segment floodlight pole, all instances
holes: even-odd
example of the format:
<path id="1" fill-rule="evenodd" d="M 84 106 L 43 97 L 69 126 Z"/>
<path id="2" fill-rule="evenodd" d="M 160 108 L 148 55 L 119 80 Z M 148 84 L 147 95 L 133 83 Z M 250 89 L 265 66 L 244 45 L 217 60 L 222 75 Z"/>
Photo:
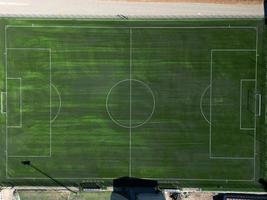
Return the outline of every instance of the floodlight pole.
<path id="1" fill-rule="evenodd" d="M 77 192 L 69 188 L 62 183 L 52 177 L 41 170 L 32 164 L 31 165 L 31 161 L 30 161 L 26 160 L 28 161 L 24 161 L 20 162 L 24 165 L 25 165 L 29 166 L 37 171 L 43 175 L 47 177 L 52 180 L 52 181 L 58 185 L 62 186 L 63 187 L 69 191 L 73 193 L 77 194 Z"/>

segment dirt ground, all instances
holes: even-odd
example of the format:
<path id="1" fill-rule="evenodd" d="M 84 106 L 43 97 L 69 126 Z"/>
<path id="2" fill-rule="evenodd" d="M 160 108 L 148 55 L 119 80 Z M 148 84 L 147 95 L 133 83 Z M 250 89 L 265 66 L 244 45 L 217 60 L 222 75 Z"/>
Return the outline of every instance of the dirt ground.
<path id="1" fill-rule="evenodd" d="M 177 2 L 186 3 L 208 3 L 225 4 L 263 4 L 263 0 L 127 0 L 125 1 L 134 2 L 158 2 L 169 3 L 167 2 L 173 3 Z M 123 1 L 125 0 L 121 0 Z"/>

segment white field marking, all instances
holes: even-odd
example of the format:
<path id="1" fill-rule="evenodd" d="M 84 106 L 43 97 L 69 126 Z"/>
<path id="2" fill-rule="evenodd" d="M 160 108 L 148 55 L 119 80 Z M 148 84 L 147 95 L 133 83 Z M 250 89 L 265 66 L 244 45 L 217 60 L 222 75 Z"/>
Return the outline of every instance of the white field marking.
<path id="1" fill-rule="evenodd" d="M 20 77 L 7 77 L 7 80 L 19 80 L 19 94 L 20 98 L 19 101 L 20 105 L 19 106 L 20 110 L 19 112 L 20 114 L 19 125 L 7 125 L 8 128 L 22 128 L 23 125 L 22 120 L 23 122 L 22 117 L 22 87 L 21 89 L 22 83 L 22 78 Z"/>
<path id="2" fill-rule="evenodd" d="M 236 51 L 240 52 L 238 51 L 242 52 L 245 51 L 243 52 L 248 52 L 252 51 L 253 52 L 257 50 L 255 49 L 211 49 L 212 52 L 227 52 L 232 51 L 236 52 Z"/>
<path id="3" fill-rule="evenodd" d="M 229 157 L 217 156 L 213 156 L 209 158 L 212 159 L 220 159 L 235 160 L 252 160 L 255 158 L 253 157 Z"/>
<path id="4" fill-rule="evenodd" d="M 49 158 L 52 156 L 48 155 L 24 155 L 26 156 L 20 155 L 9 155 L 8 158 L 21 158 L 26 157 L 37 158 L 41 157 L 40 158 L 44 157 Z"/>
<path id="5" fill-rule="evenodd" d="M 130 75 L 129 77 L 130 81 L 130 86 L 129 90 L 130 94 L 129 111 L 129 123 L 130 121 L 129 128 L 129 177 L 131 177 L 132 165 L 131 167 L 132 157 L 132 148 L 131 150 L 132 142 L 131 144 L 132 140 L 132 29 L 129 29 L 130 37 L 130 51 L 129 49 L 130 57 L 130 67 L 129 71 Z"/>
<path id="6" fill-rule="evenodd" d="M 257 81 L 254 79 L 240 79 L 243 81 Z"/>
<path id="7" fill-rule="evenodd" d="M 51 49 L 49 48 L 8 48 L 7 45 L 7 26 L 5 26 L 5 55 L 6 81 L 6 93 L 8 93 L 8 87 L 7 80 L 13 78 L 8 77 L 8 62 L 7 60 L 8 50 L 31 50 L 44 51 L 48 51 L 50 55 L 49 58 L 50 62 L 50 121 L 51 121 Z M 10 157 L 8 154 L 8 128 L 22 128 L 20 127 L 12 126 L 8 126 L 8 120 L 7 122 L 8 116 L 8 108 L 7 103 L 6 104 L 6 170 L 5 168 L 6 172 L 5 176 L 8 178 L 8 158 L 13 156 L 11 155 Z M 51 139 L 52 135 L 51 126 L 51 122 L 48 122 L 50 123 L 50 153 L 49 158 L 50 156 L 51 158 L 52 150 Z M 35 156 L 38 157 L 47 157 L 49 156 L 43 155 L 45 156 Z M 23 157 L 36 157 L 34 156 L 20 156 Z M 6 102 L 7 102 L 7 94 L 6 96 Z M 22 102 L 22 100 L 21 96 L 20 99 Z M 21 105 L 22 105 L 22 103 L 21 101 Z M 19 156 L 14 156 L 17 157 Z"/>
<path id="8" fill-rule="evenodd" d="M 87 52 L 91 50 L 89 49 L 68 49 L 64 50 L 53 50 L 52 53 L 61 53 L 76 52 Z"/>
<path id="9" fill-rule="evenodd" d="M 129 126 L 126 126 L 120 123 L 112 117 L 112 116 L 109 110 L 108 105 L 109 97 L 113 89 L 120 84 L 124 82 L 129 81 L 129 79 L 126 79 L 122 80 L 113 85 L 109 91 L 106 98 L 106 110 L 111 120 L 116 124 L 121 127 L 125 128 L 129 128 Z"/>
<path id="10" fill-rule="evenodd" d="M 211 59 L 210 79 L 210 83 L 211 87 L 210 92 L 210 137 L 209 146 L 210 144 L 209 151 L 209 158 L 211 158 L 215 159 L 216 157 L 217 156 L 212 156 L 212 147 L 211 149 L 212 143 L 212 130 L 211 132 L 212 126 L 212 114 L 211 116 L 212 110 L 212 105 L 211 107 L 212 99 L 212 79 L 213 61 L 213 52 L 228 51 L 232 52 L 237 51 L 237 52 L 242 51 L 246 52 L 245 51 L 251 52 L 250 51 L 254 52 L 255 51 L 257 56 L 257 48 L 255 49 L 211 49 L 210 56 L 211 56 L 210 60 Z M 254 175 L 255 173 L 255 152 L 254 154 Z M 255 125 L 254 132 L 255 134 L 256 130 L 256 123 Z M 255 83 L 255 92 L 257 88 L 256 84 Z M 256 138 L 254 136 L 254 145 L 255 143 Z M 255 175 L 253 179 L 254 181 L 255 179 Z M 255 113 L 256 111 L 256 106 L 255 108 Z M 257 81 L 255 77 L 256 83 Z M 224 157 L 225 159 L 228 157 Z M 229 157 L 230 159 L 233 157 Z M 257 67 L 256 70 L 257 72 Z M 240 156 L 239 159 L 241 158 Z M 245 78 L 244 80 L 246 80 Z M 256 117 L 255 118 L 256 120 Z"/>
<path id="11" fill-rule="evenodd" d="M 211 131 L 212 127 L 211 129 L 212 125 L 211 123 L 212 121 L 211 122 L 212 118 L 212 104 L 211 106 L 212 102 L 212 84 L 213 80 L 212 77 L 213 71 L 212 73 L 213 58 L 212 53 L 213 55 L 213 51 L 211 51 L 210 58 L 210 118 L 209 123 L 210 121 L 209 125 L 210 123 L 209 132 L 209 157 L 212 157 L 212 138 Z"/>
<path id="12" fill-rule="evenodd" d="M 151 95 L 153 99 L 153 107 L 151 112 L 147 119 L 145 120 L 141 123 L 134 126 L 131 126 L 131 128 L 135 128 L 139 127 L 143 125 L 149 121 L 153 115 L 155 110 L 155 97 L 152 90 L 151 89 L 147 84 L 142 81 L 135 79 L 126 79 L 122 80 L 113 85 L 109 91 L 106 98 L 106 110 L 111 120 L 116 124 L 121 127 L 126 128 L 130 128 L 130 126 L 127 126 L 122 124 L 116 120 L 114 119 L 109 110 L 108 101 L 109 101 L 109 97 L 113 89 L 120 84 L 127 81 L 133 81 L 137 82 L 141 84 L 146 88 L 147 88 Z"/>
<path id="13" fill-rule="evenodd" d="M 5 54 L 4 52 L 5 56 L 5 81 L 6 97 L 6 121 L 5 119 L 6 123 L 6 132 L 5 136 L 6 140 L 5 143 L 6 148 L 5 153 L 5 177 L 8 177 L 8 130 L 7 123 L 8 113 L 7 106 L 8 108 L 7 103 L 7 96 L 8 92 L 7 94 L 8 89 L 7 78 L 8 73 L 7 72 L 8 65 L 7 62 L 7 28 L 5 25 L 5 32 L 4 36 L 5 40 L 4 42 L 5 48 Z"/>
<path id="14" fill-rule="evenodd" d="M 3 106 L 4 108 L 3 102 L 3 98 L 4 100 L 3 94 L 7 95 L 6 94 L 6 92 L 1 92 L 1 114 L 6 114 L 6 111 L 3 111 Z"/>
<path id="15" fill-rule="evenodd" d="M 183 145 L 203 145 L 207 143 L 201 142 L 184 142 L 182 143 L 176 143 L 176 146 Z"/>
<path id="16" fill-rule="evenodd" d="M 254 179 L 216 179 L 206 179 L 182 178 L 158 178 L 144 177 L 144 179 L 149 179 L 163 181 L 171 181 L 169 180 L 176 181 L 214 181 L 223 182 L 227 181 L 232 182 L 254 182 Z M 107 178 L 91 177 L 80 177 L 76 178 L 72 177 L 64 177 L 66 178 L 60 177 L 53 177 L 53 178 L 61 180 L 67 179 L 74 180 L 112 180 L 118 178 L 116 177 Z M 40 180 L 46 180 L 50 178 L 40 177 L 7 177 L 7 179 L 18 180 L 20 179 L 25 180 L 29 180 L 33 179 Z"/>
<path id="17" fill-rule="evenodd" d="M 242 127 L 242 101 L 243 95 L 242 91 L 243 87 L 243 82 L 255 82 L 256 85 L 256 80 L 254 79 L 241 79 L 240 82 L 240 130 L 254 130 L 255 128 L 256 127 L 252 127 L 246 128 L 248 127 L 243 128 L 245 127 Z"/>
<path id="18" fill-rule="evenodd" d="M 50 125 L 49 129 L 50 129 L 49 139 L 50 141 L 49 145 L 50 149 L 50 157 L 52 157 L 52 125 L 51 121 L 52 117 L 52 52 L 50 47 L 49 50 L 49 69 L 50 75 L 49 73 L 50 89 L 50 122 L 49 126 Z"/>
<path id="19" fill-rule="evenodd" d="M 258 85 L 257 79 L 258 69 L 257 71 L 258 67 L 258 29 L 256 26 L 256 34 L 255 38 L 256 36 L 255 46 L 256 50 L 255 55 L 255 78 L 256 82 L 255 87 L 255 92 L 257 92 L 257 83 Z M 256 182 L 256 160 L 257 148 L 256 144 L 257 146 L 257 129 L 256 127 L 257 119 L 255 116 L 254 121 L 254 128 L 255 126 L 254 135 L 254 179 Z M 256 102 L 255 105 L 255 112 L 256 114 L 257 107 Z"/>
<path id="20" fill-rule="evenodd" d="M 10 28 L 36 28 L 40 27 L 55 28 L 112 28 L 122 28 L 129 29 L 129 27 L 104 27 L 76 26 L 27 26 L 9 25 L 5 25 L 5 56 L 6 70 L 7 68 L 7 29 Z M 131 27 L 132 29 L 135 28 L 145 29 L 146 28 L 156 29 L 156 28 L 160 29 L 164 29 L 168 28 L 169 29 L 173 28 L 178 29 L 256 29 L 257 31 L 257 27 L 251 26 L 230 26 L 232 27 L 226 26 L 204 26 L 202 27 Z M 8 177 L 7 175 L 8 161 L 8 152 L 7 127 L 7 119 L 6 121 L 6 177 Z M 210 154 L 211 152 L 211 124 L 210 126 Z M 162 19 L 164 20 L 150 20 L 153 21 L 166 21 L 166 19 Z M 142 20 L 131 20 L 131 19 L 128 21 L 144 21 Z M 189 180 L 201 180 L 199 179 L 186 179 Z M 178 19 L 174 19 L 172 20 L 167 20 L 170 21 L 175 21 Z M 242 181 L 253 181 L 251 180 L 239 180 Z M 212 178 L 212 182 L 217 180 Z M 7 80 L 6 82 L 6 91 L 7 89 Z M 115 20 L 118 21 L 125 21 L 123 20 Z M 211 180 L 209 179 L 201 179 L 204 180 Z M 6 71 L 6 78 L 7 76 L 7 69 Z M 211 81 L 212 79 L 212 72 L 211 74 Z M 185 179 L 178 179 L 181 180 L 187 180 Z M 254 174 L 255 172 L 255 166 L 254 168 Z M 29 20 L 34 20 L 30 18 Z M 254 167 L 255 165 L 255 160 L 254 162 Z M 211 102 L 211 98 L 210 97 L 210 102 Z M 211 114 L 210 115 L 210 120 L 211 118 Z M 232 180 L 235 181 L 239 181 L 237 180 Z M 102 19 L 99 21 L 103 21 Z M 212 87 L 211 85 L 211 89 L 212 91 Z M 211 113 L 211 109 L 210 109 L 210 113 Z M 220 179 L 216 179 L 218 180 L 222 180 Z M 210 107 L 211 107 L 211 104 L 210 103 Z M 114 21 L 113 18 L 112 21 Z"/>
<path id="21" fill-rule="evenodd" d="M 58 96 L 59 103 L 59 107 L 57 112 L 53 119 L 51 121 L 52 124 L 57 118 L 60 112 L 62 104 L 61 95 L 57 88 L 54 84 L 51 84 L 51 85 L 55 90 Z"/>
<path id="22" fill-rule="evenodd" d="M 204 90 L 201 96 L 200 101 L 200 110 L 202 115 L 206 122 L 207 121 L 209 125 L 210 123 L 210 122 L 206 117 L 203 111 L 203 106 L 202 108 L 203 103 L 202 105 L 203 99 L 206 93 L 210 87 L 210 85 L 208 85 Z"/>
<path id="23" fill-rule="evenodd" d="M 88 29 L 92 28 L 93 29 L 130 29 L 128 28 L 135 29 L 255 29 L 258 27 L 248 26 L 230 26 L 232 27 L 226 26 L 193 26 L 183 27 L 171 26 L 167 27 L 161 26 L 141 27 L 143 26 L 137 27 L 139 26 L 133 27 L 125 27 L 119 26 L 115 27 L 107 26 L 69 26 L 57 25 L 52 26 L 38 25 L 31 26 L 27 25 L 28 26 L 18 25 L 6 25 L 4 26 L 8 29 L 9 28 L 66 28 L 81 29 L 83 28 Z"/>
<path id="24" fill-rule="evenodd" d="M 243 128 L 243 127 L 239 130 L 250 131 L 254 131 L 256 129 L 254 128 Z"/>
<path id="25" fill-rule="evenodd" d="M 214 103 L 211 105 L 216 106 L 226 106 L 224 105 L 231 106 L 235 104 L 226 103 L 224 104 L 219 103 Z M 210 105 L 208 103 L 204 103 L 201 105 Z"/>
<path id="26" fill-rule="evenodd" d="M 48 51 L 51 49 L 49 48 L 5 48 L 8 50 L 21 50 L 19 51 L 26 50 L 30 50 L 43 51 Z"/>
<path id="27" fill-rule="evenodd" d="M 261 98 L 262 98 L 261 94 L 257 94 L 255 95 L 259 98 L 255 98 L 258 99 L 258 111 L 257 116 L 260 117 L 261 115 Z"/>

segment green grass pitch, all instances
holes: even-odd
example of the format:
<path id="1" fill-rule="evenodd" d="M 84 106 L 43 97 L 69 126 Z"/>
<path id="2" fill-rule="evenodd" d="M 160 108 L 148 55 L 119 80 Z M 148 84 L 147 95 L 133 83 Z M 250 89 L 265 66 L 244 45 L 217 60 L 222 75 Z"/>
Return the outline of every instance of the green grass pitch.
<path id="1" fill-rule="evenodd" d="M 258 178 L 264 174 L 262 166 L 264 150 L 259 140 L 263 133 L 261 126 L 264 116 L 264 79 L 265 75 L 263 49 L 263 20 L 257 20 L 104 20 L 56 20 L 2 19 L 0 27 L 1 113 L 1 182 L 38 183 L 46 178 L 29 167 L 21 165 L 21 160 L 28 160 L 51 176 L 63 181 L 110 180 L 117 177 L 126 176 L 157 179 L 163 181 L 186 183 L 197 186 L 208 182 L 212 186 L 219 184 L 245 184 L 251 186 L 257 185 Z"/>

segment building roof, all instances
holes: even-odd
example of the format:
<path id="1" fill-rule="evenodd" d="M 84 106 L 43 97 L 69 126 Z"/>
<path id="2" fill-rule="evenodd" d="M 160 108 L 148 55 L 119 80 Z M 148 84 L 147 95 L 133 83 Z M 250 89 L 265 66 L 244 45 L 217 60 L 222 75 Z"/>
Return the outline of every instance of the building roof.
<path id="1" fill-rule="evenodd" d="M 113 192 L 110 199 L 113 200 L 129 200 L 127 198 L 117 193 Z"/>
<path id="2" fill-rule="evenodd" d="M 137 195 L 137 199 L 135 200 L 165 200 L 164 195 L 163 197 L 162 193 L 154 194 L 150 194 L 142 193 L 144 194 L 139 194 Z"/>

